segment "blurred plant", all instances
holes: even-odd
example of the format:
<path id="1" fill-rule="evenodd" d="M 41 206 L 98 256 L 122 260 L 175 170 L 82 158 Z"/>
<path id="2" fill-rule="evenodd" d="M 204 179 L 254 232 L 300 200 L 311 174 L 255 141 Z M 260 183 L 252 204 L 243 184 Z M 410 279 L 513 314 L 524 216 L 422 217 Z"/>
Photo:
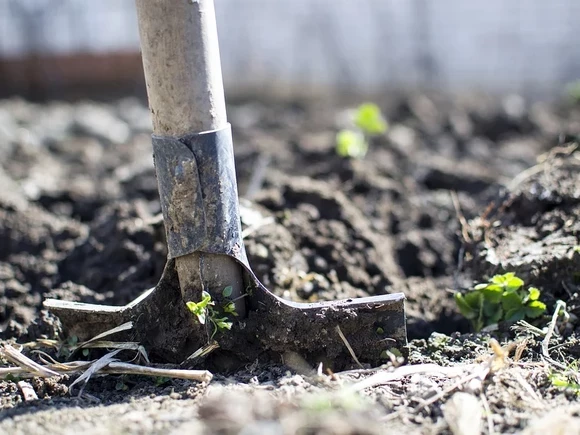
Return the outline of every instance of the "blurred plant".
<path id="1" fill-rule="evenodd" d="M 382 114 L 380 109 L 375 103 L 364 103 L 357 108 L 353 113 L 350 122 L 354 128 L 344 129 L 339 131 L 336 136 L 336 153 L 342 157 L 355 158 L 361 158 L 365 156 L 368 150 L 368 138 L 374 136 L 383 134 L 388 130 L 388 125 Z"/>
<path id="2" fill-rule="evenodd" d="M 536 287 L 523 288 L 524 282 L 512 272 L 501 275 L 496 275 L 490 279 L 488 283 L 477 284 L 473 289 L 464 294 L 459 292 L 455 293 L 455 299 L 460 312 L 470 321 L 476 331 L 480 331 L 483 327 L 503 321 L 515 322 L 527 318 L 533 319 L 542 315 L 546 309 L 546 305 L 539 300 L 540 292 Z"/>
<path id="3" fill-rule="evenodd" d="M 552 386 L 563 389 L 575 391 L 577 395 L 580 394 L 580 388 L 579 379 L 580 375 L 578 369 L 578 363 L 579 362 L 575 361 L 566 367 L 566 370 L 558 371 L 551 371 L 549 375 L 549 379 L 552 385 Z"/>
<path id="4" fill-rule="evenodd" d="M 580 104 L 580 80 L 576 80 L 576 81 L 570 83 L 566 85 L 566 91 L 568 98 L 572 103 L 576 104 Z"/>

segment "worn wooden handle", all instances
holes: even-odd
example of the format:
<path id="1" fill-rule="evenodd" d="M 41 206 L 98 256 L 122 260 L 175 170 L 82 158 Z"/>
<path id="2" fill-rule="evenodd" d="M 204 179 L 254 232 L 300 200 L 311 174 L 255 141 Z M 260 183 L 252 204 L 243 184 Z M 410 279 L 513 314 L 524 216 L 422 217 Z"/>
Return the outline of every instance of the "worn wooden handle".
<path id="1" fill-rule="evenodd" d="M 227 122 L 214 4 L 213 0 L 136 0 L 143 62 L 150 108 L 152 115 L 154 133 L 160 135 L 177 136 L 223 128 Z"/>

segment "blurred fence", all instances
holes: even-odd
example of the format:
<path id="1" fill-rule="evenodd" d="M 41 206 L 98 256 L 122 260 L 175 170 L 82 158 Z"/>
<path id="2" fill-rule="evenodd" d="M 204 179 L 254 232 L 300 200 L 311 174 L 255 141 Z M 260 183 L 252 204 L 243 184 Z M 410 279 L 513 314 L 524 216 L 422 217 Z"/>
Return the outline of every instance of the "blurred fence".
<path id="1" fill-rule="evenodd" d="M 580 4 L 578 0 L 376 0 L 215 0 L 217 13 L 225 84 L 229 92 L 309 93 L 319 90 L 330 92 L 344 90 L 365 93 L 392 88 L 429 87 L 456 91 L 466 89 L 550 95 L 561 91 L 565 83 L 580 78 L 580 52 L 576 40 Z M 138 48 L 138 34 L 133 0 L 0 0 L 0 94 L 35 92 L 57 94 L 73 87 L 93 86 L 129 91 L 142 88 L 143 84 Z"/>

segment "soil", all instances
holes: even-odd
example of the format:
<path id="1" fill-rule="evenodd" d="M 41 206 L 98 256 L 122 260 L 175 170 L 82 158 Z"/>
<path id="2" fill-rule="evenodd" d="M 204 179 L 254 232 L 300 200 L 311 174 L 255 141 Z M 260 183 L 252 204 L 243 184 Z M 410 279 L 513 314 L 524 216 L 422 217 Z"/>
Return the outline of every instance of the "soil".
<path id="1" fill-rule="evenodd" d="M 245 100 L 230 103 L 245 242 L 250 264 L 260 280 L 278 295 L 294 301 L 318 301 L 405 292 L 410 352 L 405 363 L 463 367 L 493 353 L 488 344 L 489 333 L 504 345 L 527 339 L 518 364 L 512 362 L 486 379 L 478 389 L 466 385 L 447 391 L 457 380 L 435 375 L 405 377 L 353 393 L 348 387 L 377 371 L 353 371 L 331 375 L 313 375 L 297 366 L 256 363 L 234 373 L 217 374 L 209 385 L 188 381 L 111 376 L 93 377 L 80 398 L 68 391 L 75 376 L 30 380 L 40 400 L 25 401 L 16 382 L 0 381 L 0 433 L 184 433 L 303 434 L 464 433 L 455 428 L 467 409 L 456 404 L 473 401 L 486 410 L 479 415 L 483 433 L 526 431 L 533 434 L 559 423 L 572 434 L 580 426 L 574 388 L 560 388 L 549 380 L 555 367 L 541 361 L 540 337 L 502 323 L 495 331 L 471 334 L 470 325 L 457 311 L 452 295 L 499 272 L 514 271 L 530 285 L 539 286 L 550 313 L 557 299 L 567 302 L 569 317 L 554 337 L 558 360 L 567 367 L 578 355 L 579 277 L 580 194 L 574 140 L 580 133 L 580 107 L 568 104 L 529 103 L 515 95 L 502 99 L 476 95 L 450 96 L 413 94 L 376 98 L 391 126 L 385 136 L 372 139 L 368 155 L 360 160 L 343 159 L 334 152 L 334 137 L 346 116 L 349 105 L 325 101 L 270 102 Z M 139 99 L 126 99 L 107 104 L 94 102 L 33 104 L 22 100 L 0 101 L 0 340 L 24 343 L 63 337 L 57 319 L 41 307 L 46 297 L 123 306 L 157 283 L 165 265 L 167 252 L 151 152 L 149 112 Z M 420 407 L 438 392 L 442 396 L 428 406 Z M 550 320 L 548 315 L 537 324 L 544 328 Z M 401 364 L 395 359 L 382 370 Z"/>

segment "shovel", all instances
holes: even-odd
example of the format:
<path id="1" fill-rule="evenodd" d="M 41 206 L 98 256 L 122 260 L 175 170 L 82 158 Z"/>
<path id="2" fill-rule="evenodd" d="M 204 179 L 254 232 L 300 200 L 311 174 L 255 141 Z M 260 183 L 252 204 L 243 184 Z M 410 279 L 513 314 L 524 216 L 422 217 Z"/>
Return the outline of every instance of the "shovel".
<path id="1" fill-rule="evenodd" d="M 264 287 L 254 275 L 246 257 L 241 232 L 231 130 L 227 121 L 213 0 L 136 0 L 144 69 L 153 124 L 152 145 L 168 247 L 168 260 L 159 284 L 129 304 L 121 307 L 46 300 L 43 305 L 59 317 L 66 333 L 84 340 L 132 321 L 132 330 L 123 333 L 127 339 L 140 342 L 151 354 L 165 361 L 210 366 L 225 371 L 256 360 L 300 361 L 312 364 L 324 362 L 335 371 L 361 362 L 377 366 L 384 363 L 388 349 L 406 347 L 406 320 L 402 293 L 318 303 L 296 303 L 281 299 Z"/>

